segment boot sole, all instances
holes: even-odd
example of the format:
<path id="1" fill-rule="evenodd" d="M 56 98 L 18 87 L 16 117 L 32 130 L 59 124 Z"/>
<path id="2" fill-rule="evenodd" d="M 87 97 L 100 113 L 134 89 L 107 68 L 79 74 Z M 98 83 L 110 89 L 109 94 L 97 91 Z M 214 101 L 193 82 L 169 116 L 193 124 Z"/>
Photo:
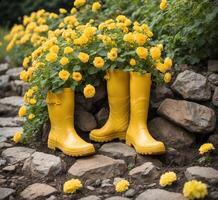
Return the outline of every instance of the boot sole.
<path id="1" fill-rule="evenodd" d="M 57 142 L 50 139 L 48 141 L 48 148 L 52 150 L 60 149 L 58 150 L 60 150 L 65 154 L 69 156 L 78 157 L 83 156 L 87 156 L 95 153 L 94 145 L 93 147 L 81 150 L 76 149 L 74 150 L 68 148 L 62 147 L 62 145 Z"/>
<path id="2" fill-rule="evenodd" d="M 112 135 L 100 137 L 96 136 L 92 134 L 90 134 L 90 140 L 97 142 L 102 142 L 100 143 L 109 142 L 115 139 L 118 139 L 122 141 L 123 140 L 125 140 L 126 136 L 126 132 L 119 132 L 117 133 L 113 133 Z"/>
<path id="3" fill-rule="evenodd" d="M 164 145 L 163 147 L 156 148 L 158 147 L 153 148 L 155 147 L 144 147 L 142 148 L 138 147 L 132 142 L 128 139 L 126 139 L 126 144 L 131 147 L 132 146 L 133 146 L 137 153 L 144 155 L 160 155 L 165 153 L 165 149 Z"/>

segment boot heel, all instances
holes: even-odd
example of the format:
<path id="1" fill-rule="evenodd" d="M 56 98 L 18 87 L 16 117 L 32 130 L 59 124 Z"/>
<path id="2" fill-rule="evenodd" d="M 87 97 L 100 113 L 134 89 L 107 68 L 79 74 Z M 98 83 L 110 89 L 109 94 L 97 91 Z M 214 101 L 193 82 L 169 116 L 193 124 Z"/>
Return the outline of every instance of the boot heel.
<path id="1" fill-rule="evenodd" d="M 122 132 L 118 133 L 118 136 L 119 140 L 126 140 L 126 132 Z"/>
<path id="2" fill-rule="evenodd" d="M 53 150 L 57 149 L 56 148 L 55 142 L 50 139 L 48 139 L 48 148 Z"/>

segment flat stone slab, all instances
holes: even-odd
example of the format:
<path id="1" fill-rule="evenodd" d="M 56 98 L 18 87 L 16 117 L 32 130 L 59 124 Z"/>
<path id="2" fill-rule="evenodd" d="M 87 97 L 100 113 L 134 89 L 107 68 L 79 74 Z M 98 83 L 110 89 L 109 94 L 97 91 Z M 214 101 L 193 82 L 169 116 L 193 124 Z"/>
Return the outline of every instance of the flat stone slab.
<path id="1" fill-rule="evenodd" d="M 165 200 L 187 200 L 183 195 L 179 193 L 171 192 L 161 189 L 149 189 L 139 195 L 135 200 L 160 200 L 158 199 Z"/>
<path id="2" fill-rule="evenodd" d="M 16 191 L 10 188 L 4 188 L 0 187 L 0 200 L 2 200 L 6 199 Z"/>
<path id="3" fill-rule="evenodd" d="M 10 96 L 12 97 L 7 97 L 0 99 L 0 114 L 3 115 L 9 116 L 13 116 L 17 115 L 19 108 L 22 106 L 23 102 L 23 97 L 17 96 Z"/>
<path id="4" fill-rule="evenodd" d="M 5 73 L 8 75 L 9 75 L 11 80 L 19 80 L 20 78 L 19 79 L 20 75 L 20 72 L 24 69 L 21 67 L 17 67 L 15 68 L 10 69 Z"/>
<path id="5" fill-rule="evenodd" d="M 123 160 L 119 160 L 113 159 L 109 157 L 101 155 L 93 155 L 95 156 L 84 158 L 78 159 L 71 167 L 68 171 L 68 173 L 70 176 L 79 178 L 83 180 L 88 179 L 96 180 L 97 179 L 104 179 L 116 177 L 121 175 L 126 172 L 127 168 L 126 164 Z"/>
<path id="6" fill-rule="evenodd" d="M 7 63 L 4 63 L 0 64 L 0 75 L 1 75 L 5 74 L 9 67 L 9 64 Z"/>
<path id="7" fill-rule="evenodd" d="M 188 180 L 196 179 L 196 178 L 198 179 L 205 180 L 209 182 L 217 182 L 218 184 L 218 170 L 214 169 L 215 168 L 208 167 L 192 166 L 194 167 L 190 167 L 186 169 L 185 174 L 185 175 Z"/>
<path id="8" fill-rule="evenodd" d="M 124 159 L 127 163 L 128 164 L 135 164 L 137 154 L 134 149 L 130 147 L 123 143 L 119 142 L 110 142 L 112 143 L 107 143 L 103 145 L 102 146 L 99 150 L 102 154 L 112 157 L 116 159 Z"/>
<path id="9" fill-rule="evenodd" d="M 22 125 L 24 121 L 22 118 L 18 117 L 9 117 L 3 118 L 5 117 L 0 117 L 0 127 L 18 127 L 22 126 Z"/>
<path id="10" fill-rule="evenodd" d="M 83 198 L 78 199 L 80 200 L 101 200 L 101 198 L 97 196 L 93 195 L 88 196 Z"/>
<path id="11" fill-rule="evenodd" d="M 26 160 L 23 167 L 23 171 L 28 173 L 29 174 L 33 177 L 44 177 L 49 175 L 54 176 L 58 174 L 61 170 L 62 168 L 61 161 L 60 157 L 55 156 L 53 155 L 40 152 L 35 152 L 27 159 Z"/>
<path id="12" fill-rule="evenodd" d="M 156 166 L 151 162 L 147 162 L 141 165 L 136 167 L 129 171 L 129 175 L 131 178 L 132 179 L 136 181 L 148 181 L 148 180 L 152 182 L 153 181 L 158 177 L 159 177 L 160 173 L 160 172 Z"/>
<path id="13" fill-rule="evenodd" d="M 2 157 L 6 159 L 10 164 L 14 164 L 18 162 L 22 161 L 30 157 L 35 151 L 34 149 L 23 147 L 12 147 L 7 149 L 2 152 Z"/>
<path id="14" fill-rule="evenodd" d="M 111 197 L 104 200 L 131 200 L 129 198 L 117 196 L 113 196 L 115 197 Z"/>
<path id="15" fill-rule="evenodd" d="M 21 131 L 22 131 L 22 127 L 3 127 L 5 128 L 0 128 L 0 141 L 6 141 L 8 138 L 13 137 L 16 132 Z"/>
<path id="16" fill-rule="evenodd" d="M 33 200 L 33 199 L 45 197 L 54 193 L 58 191 L 55 188 L 48 185 L 46 184 L 36 183 L 31 185 L 30 185 L 21 192 L 20 195 L 23 198 L 29 200 Z"/>

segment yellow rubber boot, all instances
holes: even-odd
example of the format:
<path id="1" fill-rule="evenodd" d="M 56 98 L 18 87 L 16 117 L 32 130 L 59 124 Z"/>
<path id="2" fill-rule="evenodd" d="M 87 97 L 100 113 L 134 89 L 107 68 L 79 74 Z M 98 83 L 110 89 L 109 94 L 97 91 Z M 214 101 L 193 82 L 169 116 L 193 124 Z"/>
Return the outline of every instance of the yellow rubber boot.
<path id="1" fill-rule="evenodd" d="M 49 116 L 51 124 L 51 128 L 48 139 L 48 148 L 55 150 L 56 148 L 61 150 L 65 154 L 71 156 L 84 156 L 92 154 L 95 152 L 94 146 L 92 144 L 88 143 L 79 137 L 75 130 L 73 125 L 74 121 L 74 91 L 71 90 L 71 88 L 65 88 L 62 93 L 56 94 L 49 92 L 47 96 L 46 101 L 48 105 Z"/>
<path id="2" fill-rule="evenodd" d="M 165 147 L 163 143 L 155 140 L 151 135 L 148 130 L 147 125 L 147 119 L 149 104 L 150 93 L 151 83 L 151 74 L 147 73 L 143 75 L 140 74 L 135 72 L 131 72 L 130 77 L 130 123 L 127 132 L 126 138 L 126 142 L 129 146 L 133 145 L 137 153 L 144 154 L 161 154 L 165 152 Z"/>
<path id="3" fill-rule="evenodd" d="M 90 135 L 90 139 L 97 142 L 107 142 L 117 138 L 121 140 L 125 140 L 126 132 L 126 131 L 128 127 L 129 119 L 129 73 L 118 70 L 114 70 L 116 71 L 112 71 L 108 72 L 107 77 L 107 87 L 108 97 L 110 112 L 108 120 L 102 128 L 91 131 Z"/>

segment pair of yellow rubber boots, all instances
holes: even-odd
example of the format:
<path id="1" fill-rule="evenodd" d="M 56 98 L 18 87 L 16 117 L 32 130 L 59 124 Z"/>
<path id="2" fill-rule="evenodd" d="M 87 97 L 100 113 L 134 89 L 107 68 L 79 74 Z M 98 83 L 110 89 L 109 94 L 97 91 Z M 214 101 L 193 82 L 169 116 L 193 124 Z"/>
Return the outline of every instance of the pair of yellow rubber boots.
<path id="1" fill-rule="evenodd" d="M 126 144 L 134 146 L 137 153 L 144 154 L 161 154 L 165 152 L 165 147 L 163 143 L 155 140 L 150 134 L 147 127 L 147 118 L 149 105 L 151 82 L 151 74 L 147 73 L 148 74 L 141 75 L 135 72 L 128 73 L 122 71 L 116 70 L 108 72 L 107 88 L 110 111 L 108 120 L 102 128 L 91 131 L 90 135 L 90 139 L 97 142 L 108 142 L 114 139 L 126 140 Z M 48 140 L 48 147 L 52 149 L 58 148 L 68 155 L 73 156 L 83 156 L 93 154 L 95 150 L 93 145 L 82 140 L 77 134 L 73 126 L 74 100 L 74 92 L 67 87 L 62 93 L 55 95 L 51 93 L 48 94 L 47 99 L 50 120 L 51 122 L 51 129 Z"/>

